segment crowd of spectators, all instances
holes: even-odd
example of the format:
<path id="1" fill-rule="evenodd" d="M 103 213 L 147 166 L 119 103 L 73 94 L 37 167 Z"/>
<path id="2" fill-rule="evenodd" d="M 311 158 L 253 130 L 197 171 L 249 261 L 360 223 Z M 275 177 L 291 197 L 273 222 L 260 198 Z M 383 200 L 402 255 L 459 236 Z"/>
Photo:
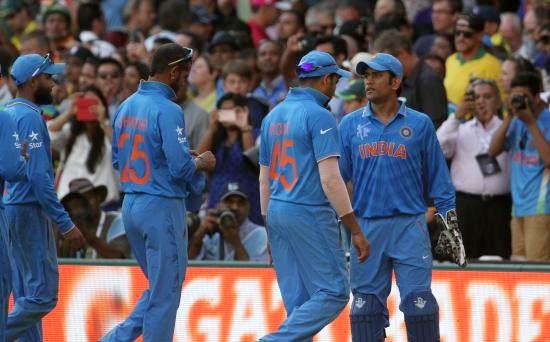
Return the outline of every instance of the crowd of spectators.
<path id="1" fill-rule="evenodd" d="M 199 153 L 210 149 L 217 158 L 216 169 L 209 175 L 206 193 L 188 199 L 189 259 L 267 261 L 266 236 L 259 207 L 258 150 L 262 119 L 285 97 L 289 88 L 296 85 L 296 62 L 312 49 L 330 53 L 339 65 L 353 71 L 353 78 L 340 78 L 335 95 L 327 105 L 337 119 L 368 104 L 361 75 L 355 73 L 355 65 L 380 51 L 394 55 L 403 64 L 404 78 L 400 96 L 412 108 L 428 115 L 434 124 L 457 191 L 457 209 L 468 258 L 550 262 L 550 111 L 550 4 L 543 0 L 235 0 L 68 0 L 62 1 L 0 0 L 0 107 L 16 95 L 13 80 L 9 77 L 10 66 L 18 55 L 33 53 L 50 56 L 56 62 L 66 62 L 65 74 L 54 79 L 53 103 L 40 103 L 52 143 L 58 195 L 89 243 L 86 249 L 70 254 L 60 241 L 58 249 L 59 256 L 89 258 L 132 258 L 119 211 L 122 198 L 118 175 L 111 165 L 112 119 L 121 103 L 137 90 L 140 80 L 148 78 L 152 53 L 163 44 L 173 42 L 194 49 L 194 61 L 189 76 L 174 100 L 184 109 L 187 140 L 191 148 Z M 426 214 L 429 222 L 433 219 L 434 209 L 430 207 Z"/>

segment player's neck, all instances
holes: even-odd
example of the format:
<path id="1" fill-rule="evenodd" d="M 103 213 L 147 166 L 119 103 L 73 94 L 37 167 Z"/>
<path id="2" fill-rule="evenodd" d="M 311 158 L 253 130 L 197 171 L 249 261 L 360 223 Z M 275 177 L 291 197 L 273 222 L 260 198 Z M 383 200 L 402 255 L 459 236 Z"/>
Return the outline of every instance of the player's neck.
<path id="1" fill-rule="evenodd" d="M 399 108 L 399 103 L 397 100 L 393 101 L 389 100 L 381 103 L 371 103 L 372 110 L 377 118 L 385 124 L 386 124 L 394 117 L 397 112 Z"/>
<path id="2" fill-rule="evenodd" d="M 35 103 L 34 93 L 33 95 L 32 92 L 33 91 L 28 91 L 25 89 L 18 89 L 16 93 L 16 97 L 18 98 L 22 98 L 34 103 Z"/>

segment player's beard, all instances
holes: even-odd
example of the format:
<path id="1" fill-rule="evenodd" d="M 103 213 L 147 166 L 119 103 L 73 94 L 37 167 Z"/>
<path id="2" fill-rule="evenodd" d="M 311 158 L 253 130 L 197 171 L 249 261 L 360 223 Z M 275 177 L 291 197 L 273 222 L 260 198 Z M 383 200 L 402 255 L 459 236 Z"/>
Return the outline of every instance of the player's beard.
<path id="1" fill-rule="evenodd" d="M 48 88 L 43 87 L 39 87 L 35 92 L 34 95 L 34 99 L 36 104 L 43 105 L 47 105 L 52 104 L 53 100 L 52 93 L 51 95 L 51 90 Z"/>

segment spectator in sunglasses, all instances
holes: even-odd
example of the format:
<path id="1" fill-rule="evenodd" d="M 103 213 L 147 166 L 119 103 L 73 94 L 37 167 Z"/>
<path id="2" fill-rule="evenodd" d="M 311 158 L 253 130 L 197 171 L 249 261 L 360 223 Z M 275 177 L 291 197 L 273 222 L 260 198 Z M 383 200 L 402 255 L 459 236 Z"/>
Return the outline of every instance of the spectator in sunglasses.
<path id="1" fill-rule="evenodd" d="M 484 33 L 484 20 L 479 16 L 467 14 L 460 15 L 455 25 L 454 38 L 456 50 L 457 52 L 448 57 L 446 61 L 446 76 L 444 82 L 448 97 L 448 101 L 456 105 L 462 101 L 470 78 L 472 77 L 492 79 L 498 82 L 501 72 L 500 62 L 496 57 L 488 53 L 482 46 L 482 40 Z"/>
<path id="2" fill-rule="evenodd" d="M 123 67 L 120 62 L 112 58 L 104 58 L 99 61 L 97 71 L 97 76 L 96 83 L 103 95 L 107 100 L 109 112 L 115 114 L 121 102 L 121 95 L 123 76 Z"/>

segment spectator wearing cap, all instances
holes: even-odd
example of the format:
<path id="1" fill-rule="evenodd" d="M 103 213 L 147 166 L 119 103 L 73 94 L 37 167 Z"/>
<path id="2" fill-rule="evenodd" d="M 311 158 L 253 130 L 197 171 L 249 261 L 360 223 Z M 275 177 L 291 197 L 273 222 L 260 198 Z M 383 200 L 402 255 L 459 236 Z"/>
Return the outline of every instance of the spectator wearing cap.
<path id="1" fill-rule="evenodd" d="M 242 261 L 268 262 L 267 243 L 267 233 L 265 227 L 254 223 L 249 219 L 251 205 L 249 197 L 245 189 L 238 182 L 230 182 L 224 185 L 220 201 L 213 209 L 209 209 L 207 215 L 202 219 L 199 227 L 191 239 L 188 253 L 189 259 L 203 260 Z"/>
<path id="2" fill-rule="evenodd" d="M 258 48 L 261 40 L 269 39 L 266 28 L 276 23 L 279 13 L 276 6 L 277 0 L 251 0 L 252 14 L 248 22 L 254 47 Z"/>
<path id="3" fill-rule="evenodd" d="M 363 81 L 358 79 L 355 79 L 350 81 L 345 89 L 336 92 L 336 96 L 344 102 L 344 113 L 348 114 L 354 111 L 367 105 L 368 101 L 366 97 L 365 88 Z"/>
<path id="4" fill-rule="evenodd" d="M 105 202 L 108 192 L 107 188 L 104 185 L 94 186 L 92 182 L 85 178 L 78 178 L 71 181 L 69 185 L 69 193 L 63 197 L 61 201 L 72 219 L 82 228 L 82 231 L 88 243 L 88 247 L 85 249 L 83 257 L 92 259 L 103 258 L 111 258 L 124 259 L 131 258 L 131 249 L 126 236 L 122 219 L 121 214 L 115 211 L 101 211 L 101 204 Z"/>
<path id="5" fill-rule="evenodd" d="M 503 108 L 499 90 L 495 81 L 491 80 L 478 79 L 471 85 L 474 95 L 475 107 L 473 119 L 464 122 L 464 111 L 458 111 L 449 117 L 437 131 L 437 136 L 446 159 L 451 160 L 450 172 L 453 183 L 456 189 L 457 214 L 464 239 L 464 244 L 468 258 L 476 259 L 484 255 L 497 255 L 504 259 L 509 259 L 511 252 L 510 217 L 511 209 L 509 161 L 507 154 L 503 153 L 496 158 L 492 158 L 487 154 L 493 136 L 503 121 L 498 116 Z"/>
<path id="6" fill-rule="evenodd" d="M 272 108 L 284 99 L 288 91 L 285 81 L 280 71 L 279 66 L 283 49 L 277 42 L 269 40 L 261 41 L 258 50 L 257 64 L 261 74 L 261 81 L 259 86 L 253 91 L 253 95 L 268 102 L 271 108 Z"/>
<path id="7" fill-rule="evenodd" d="M 33 16 L 27 3 L 20 0 L 5 0 L 3 4 L 0 8 L 0 17 L 4 19 L 11 32 L 10 41 L 19 51 L 21 48 L 21 37 L 26 34 L 33 32 L 38 28 L 36 21 L 33 20 Z"/>
<path id="8" fill-rule="evenodd" d="M 54 119 L 49 121 L 47 125 L 52 143 L 52 149 L 60 152 L 61 162 L 57 171 L 58 184 L 57 191 L 60 199 L 70 191 L 70 182 L 75 179 L 82 178 L 89 179 L 94 185 L 104 185 L 108 188 L 107 204 L 118 201 L 120 192 L 116 174 L 112 166 L 111 152 L 112 148 L 110 140 L 112 131 L 106 101 L 99 89 L 93 86 L 83 90 L 81 97 L 72 97 L 66 111 Z M 91 107 L 82 107 L 83 101 L 92 101 Z"/>
<path id="9" fill-rule="evenodd" d="M 474 77 L 491 79 L 498 82 L 501 72 L 501 68 L 499 60 L 494 56 L 488 53 L 482 45 L 483 32 L 484 28 L 484 21 L 481 17 L 471 14 L 462 14 L 457 21 L 455 27 L 455 46 L 457 52 L 447 58 L 446 63 L 446 74 L 444 82 L 448 99 L 452 104 L 457 105 L 461 103 L 464 97 L 470 78 Z"/>
<path id="10" fill-rule="evenodd" d="M 251 212 L 250 217 L 252 221 L 258 224 L 262 223 L 259 205 L 259 187 L 257 174 L 248 169 L 243 153 L 254 146 L 258 131 L 253 129 L 250 112 L 247 106 L 247 98 L 240 94 L 226 93 L 217 101 L 217 109 L 211 113 L 208 129 L 202 140 L 198 150 L 199 154 L 210 149 L 216 157 L 216 166 L 212 175 L 210 185 L 210 191 L 207 204 L 208 208 L 214 208 L 221 198 L 223 186 L 229 182 L 238 182 L 246 189 L 249 195 L 251 204 Z"/>
<path id="11" fill-rule="evenodd" d="M 430 117 L 436 128 L 440 126 L 447 116 L 447 98 L 443 81 L 435 71 L 421 60 L 418 57 L 412 50 L 412 44 L 409 38 L 404 34 L 394 29 L 383 31 L 383 33 L 375 40 L 374 49 L 379 52 L 388 53 L 397 58 L 401 63 L 403 67 L 403 81 L 402 85 L 401 96 L 405 98 L 408 107 L 426 114 Z"/>
<path id="12" fill-rule="evenodd" d="M 300 32 L 305 32 L 305 25 L 303 17 L 300 13 L 294 10 L 285 10 L 287 11 L 282 11 L 277 20 L 276 29 L 277 27 L 277 36 L 278 40 L 282 43 L 286 45 L 287 40 L 292 36 Z"/>
<path id="13" fill-rule="evenodd" d="M 84 64 L 87 60 L 95 57 L 90 50 L 82 46 L 75 45 L 69 50 L 69 54 L 66 58 L 66 62 L 65 75 L 67 83 L 66 85 L 68 94 L 72 94 L 74 92 L 79 90 L 79 80 L 81 71 Z"/>
<path id="14" fill-rule="evenodd" d="M 51 90 L 53 86 L 51 75 L 62 74 L 64 64 L 54 64 L 49 57 L 44 58 L 36 54 L 19 56 L 12 65 L 10 73 L 17 88 L 17 97 L 6 104 L 5 110 L 16 124 L 15 140 L 29 141 L 27 151 L 29 158 L 26 164 L 26 179 L 15 182 L 6 182 L 7 195 L 4 195 L 5 213 L 10 231 L 10 259 L 14 277 L 27 280 L 13 282 L 15 304 L 6 329 L 6 339 L 11 341 L 21 338 L 34 341 L 42 341 L 41 319 L 56 307 L 58 295 L 58 275 L 55 245 L 51 243 L 54 232 L 52 223 L 56 223 L 59 233 L 69 240 L 73 249 L 79 249 L 86 241 L 59 201 L 53 187 L 53 169 L 49 135 L 36 103 L 39 98 L 51 102 Z"/>
<path id="15" fill-rule="evenodd" d="M 472 13 L 480 17 L 484 20 L 484 34 L 482 42 L 492 53 L 498 56 L 502 59 L 510 52 L 510 50 L 499 31 L 500 21 L 501 23 L 500 14 L 497 9 L 492 6 L 486 5 L 477 5 L 472 9 Z"/>
<path id="16" fill-rule="evenodd" d="M 67 7 L 59 4 L 48 6 L 43 15 L 43 23 L 45 34 L 50 43 L 50 49 L 53 53 L 53 57 L 54 61 L 59 61 L 66 52 L 73 46 L 77 44 L 77 42 L 74 38 L 71 32 L 71 15 Z"/>
<path id="17" fill-rule="evenodd" d="M 228 62 L 236 58 L 237 58 L 239 49 L 236 38 L 233 35 L 226 31 L 218 31 L 214 36 L 211 41 L 208 47 L 208 52 L 211 57 L 213 65 L 217 66 L 221 70 L 223 70 Z M 217 82 L 217 87 L 218 95 L 220 96 L 224 93 L 222 83 L 222 78 L 220 77 Z"/>
<path id="18" fill-rule="evenodd" d="M 202 55 L 195 59 L 191 68 L 189 76 L 189 83 L 192 87 L 191 96 L 193 102 L 203 110 L 209 113 L 215 108 L 216 102 L 219 97 L 218 91 L 216 85 L 216 81 L 219 74 L 219 70 L 213 62 L 211 57 L 208 55 Z"/>
<path id="19" fill-rule="evenodd" d="M 90 49 L 93 54 L 99 58 L 110 57 L 116 52 L 116 48 L 110 43 L 102 39 L 105 33 L 106 27 L 105 18 L 101 7 L 98 3 L 90 2 L 79 4 L 77 14 L 77 29 L 79 33 L 78 37 L 81 42 Z"/>
<path id="20" fill-rule="evenodd" d="M 214 22 L 216 18 L 213 14 L 211 14 L 205 6 L 199 5 L 195 5 L 197 6 L 192 6 L 189 12 L 186 28 L 188 31 L 194 33 L 204 41 L 209 41 L 212 37 L 214 33 Z"/>

